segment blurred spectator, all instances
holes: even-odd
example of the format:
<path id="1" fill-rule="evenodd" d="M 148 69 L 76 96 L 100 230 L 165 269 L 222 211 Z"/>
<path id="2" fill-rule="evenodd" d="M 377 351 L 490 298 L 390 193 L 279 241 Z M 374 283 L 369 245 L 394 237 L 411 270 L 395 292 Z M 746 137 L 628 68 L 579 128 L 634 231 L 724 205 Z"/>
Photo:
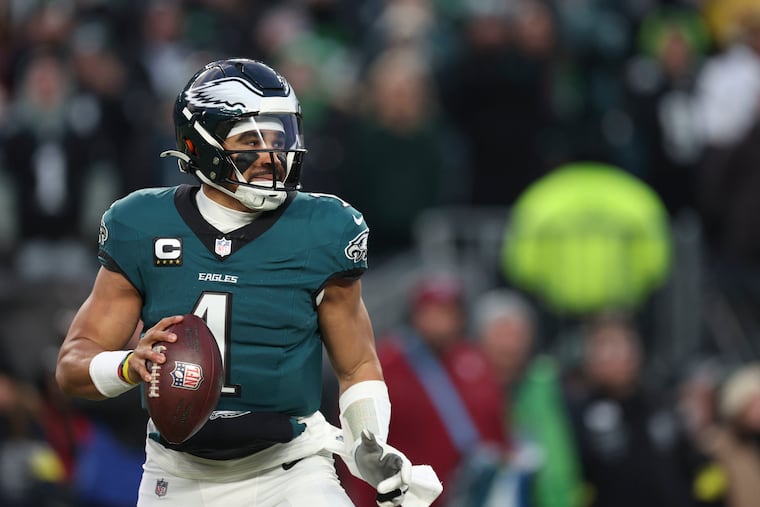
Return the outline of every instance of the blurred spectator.
<path id="1" fill-rule="evenodd" d="M 17 88 L 18 92 L 10 106 L 9 130 L 7 134 L 4 165 L 13 176 L 15 189 L 19 196 L 17 215 L 20 221 L 20 239 L 44 238 L 53 239 L 78 237 L 85 169 L 88 165 L 88 149 L 78 131 L 71 100 L 74 90 L 74 84 L 68 64 L 62 57 L 51 51 L 42 50 L 32 53 L 19 70 Z"/>
<path id="2" fill-rule="evenodd" d="M 144 155 L 140 149 L 141 121 L 144 113 L 131 107 L 135 103 L 149 99 L 144 79 L 127 64 L 116 49 L 111 26 L 104 20 L 95 19 L 78 24 L 71 42 L 71 66 L 76 78 L 77 89 L 72 100 L 78 130 L 86 140 L 91 162 L 87 172 L 85 209 L 87 230 L 92 230 L 99 225 L 100 215 L 114 200 L 132 189 L 144 186 L 146 181 L 155 181 L 155 174 L 148 175 Z"/>
<path id="3" fill-rule="evenodd" d="M 465 171 L 459 164 L 461 143 L 454 137 L 436 107 L 436 93 L 426 64 L 413 49 L 399 49 L 385 52 L 373 63 L 366 76 L 367 93 L 365 107 L 354 120 L 345 142 L 346 155 L 341 180 L 343 186 L 342 195 L 356 207 L 363 210 L 372 232 L 373 251 L 380 258 L 409 248 L 412 244 L 412 224 L 421 211 L 433 206 L 452 202 L 455 184 L 463 183 Z"/>
<path id="4" fill-rule="evenodd" d="M 350 125 L 353 119 L 359 65 L 357 52 L 341 38 L 323 26 L 308 24 L 304 11 L 282 6 L 271 10 L 261 22 L 261 37 L 269 33 L 271 51 L 278 68 L 298 93 L 304 117 L 310 118 L 304 134 L 309 147 L 309 153 L 305 163 L 309 165 L 303 176 L 303 185 L 305 190 L 328 193 L 342 193 L 340 168 L 345 164 L 346 151 L 343 142 L 351 130 Z M 272 27 L 278 23 L 287 25 L 284 30 Z"/>
<path id="5" fill-rule="evenodd" d="M 555 105 L 561 128 L 559 152 L 564 158 L 551 164 L 563 163 L 569 160 L 597 160 L 620 166 L 636 174 L 636 147 L 634 143 L 632 117 L 625 101 L 624 68 L 625 62 L 632 52 L 636 29 L 641 16 L 656 3 L 652 0 L 578 0 L 573 2 L 555 2 L 559 40 L 558 57 L 552 68 L 555 73 Z"/>
<path id="6" fill-rule="evenodd" d="M 739 266 L 746 270 L 733 276 L 733 283 L 742 283 L 741 277 L 746 277 L 748 273 L 754 273 L 748 288 L 756 292 L 754 279 L 760 271 L 760 201 L 756 198 L 760 190 L 760 174 L 757 170 L 760 159 L 760 103 L 755 123 L 748 133 L 730 149 L 726 151 L 720 166 L 713 166 L 714 173 L 710 176 L 709 189 L 703 187 L 703 195 L 709 199 L 703 211 L 712 251 L 719 260 L 735 267 Z M 756 294 L 750 298 L 756 304 L 760 304 L 760 295 Z"/>
<path id="7" fill-rule="evenodd" d="M 693 493 L 697 507 L 726 507 L 726 472 L 714 457 L 711 446 L 716 426 L 720 423 L 719 404 L 719 386 L 723 368 L 714 358 L 701 358 L 687 366 L 685 373 L 677 388 L 677 412 L 682 422 L 691 445 L 690 463 L 693 480 Z"/>
<path id="8" fill-rule="evenodd" d="M 469 179 L 462 177 L 460 183 L 467 189 L 466 202 L 473 205 L 510 205 L 527 186 L 546 171 L 548 157 L 547 134 L 553 123 L 551 99 L 551 65 L 556 43 L 555 20 L 546 3 L 536 0 L 518 1 L 511 18 L 507 16 L 506 5 L 490 2 L 483 3 L 492 7 L 484 9 L 477 1 L 464 21 L 462 49 L 440 71 L 438 78 L 444 107 L 458 131 L 466 141 L 466 157 Z"/>
<path id="9" fill-rule="evenodd" d="M 512 391 L 519 383 L 530 363 L 534 350 L 537 346 L 537 325 L 535 313 L 529 301 L 519 293 L 510 289 L 492 289 L 476 298 L 472 305 L 474 336 L 479 342 L 489 360 L 495 368 L 498 379 L 505 390 Z"/>
<path id="10" fill-rule="evenodd" d="M 139 409 L 143 395 L 138 388 L 117 398 L 98 401 L 72 399 L 63 395 L 55 379 L 55 363 L 58 353 L 58 347 L 54 346 L 41 351 L 42 370 L 37 379 L 40 395 L 40 421 L 46 439 L 62 463 L 65 473 L 68 494 L 72 501 L 71 507 L 133 507 L 137 501 L 137 492 L 142 474 L 142 464 L 145 458 L 145 447 L 144 429 L 148 418 L 147 411 Z M 73 313 L 61 319 L 60 325 L 67 326 Z M 142 329 L 138 326 L 132 343 L 136 342 Z"/>
<path id="11" fill-rule="evenodd" d="M 467 341 L 465 333 L 466 317 L 465 294 L 459 282 L 449 277 L 432 276 L 422 280 L 412 291 L 409 306 L 409 327 L 403 327 L 379 343 L 378 350 L 394 411 L 390 428 L 390 436 L 399 447 L 403 447 L 410 461 L 431 464 L 444 485 L 443 497 L 432 505 L 445 505 L 448 486 L 452 485 L 458 466 L 481 444 L 492 444 L 497 449 L 505 449 L 506 442 L 501 411 L 504 406 L 498 384 L 485 358 L 475 345 Z M 375 492 L 354 481 L 352 497 L 357 506 L 373 505 Z"/>
<path id="12" fill-rule="evenodd" d="M 684 507 L 693 505 L 689 469 L 683 453 L 687 443 L 677 418 L 666 398 L 648 390 L 643 382 L 642 361 L 644 356 L 640 338 L 635 328 L 625 318 L 614 315 L 605 315 L 593 320 L 584 331 L 583 370 L 587 391 L 572 401 L 572 418 L 583 467 L 583 474 L 588 490 L 588 505 L 595 507 Z"/>
<path id="13" fill-rule="evenodd" d="M 47 507 L 71 505 L 65 482 L 65 470 L 62 463 L 54 451 L 45 440 L 40 419 L 40 396 L 33 387 L 16 379 L 4 364 L 0 372 L 0 505 L 11 507 L 25 507 L 34 506 Z"/>
<path id="14" fill-rule="evenodd" d="M 385 2 L 366 2 L 363 12 L 367 27 L 361 38 L 363 55 L 370 62 L 386 50 L 407 48 L 419 51 L 426 62 L 432 69 L 436 69 L 458 51 L 458 42 L 447 17 L 440 12 L 445 8 L 442 3 L 429 0 L 393 0 Z"/>
<path id="15" fill-rule="evenodd" d="M 695 81 L 710 42 L 706 27 L 695 10 L 670 6 L 655 10 L 643 20 L 639 33 L 639 53 L 628 63 L 626 75 L 627 86 L 632 97 L 630 107 L 635 126 L 635 135 L 639 144 L 640 174 L 659 195 L 672 216 L 695 207 L 694 189 L 698 165 L 703 154 L 703 134 L 696 111 L 694 96 Z"/>
<path id="16" fill-rule="evenodd" d="M 180 36 L 189 46 L 198 50 L 208 50 L 212 48 L 221 55 L 232 56 L 241 56 L 262 51 L 256 44 L 256 39 L 258 32 L 257 22 L 261 19 L 265 4 L 275 2 L 257 2 L 256 8 L 251 8 L 251 4 L 245 0 L 183 0 L 178 4 L 183 15 L 182 30 Z M 266 59 L 263 53 L 261 58 Z"/>
<path id="17" fill-rule="evenodd" d="M 513 467 L 530 474 L 528 494 L 531 507 L 572 507 L 582 505 L 582 487 L 579 459 L 575 448 L 558 364 L 551 356 L 534 354 L 539 346 L 537 317 L 529 300 L 516 291 L 505 289 L 494 289 L 479 296 L 473 303 L 474 333 L 485 355 L 494 367 L 504 393 L 506 404 L 504 409 L 508 434 L 511 438 Z"/>
<path id="18" fill-rule="evenodd" d="M 719 150 L 728 147 L 742 139 L 756 121 L 760 104 L 760 5 L 747 3 L 742 8 L 734 9 L 729 38 L 725 38 L 719 52 L 708 59 L 697 78 L 697 106 L 700 117 L 700 124 L 705 130 L 705 138 L 709 147 Z"/>
<path id="19" fill-rule="evenodd" d="M 752 363 L 736 369 L 725 382 L 720 392 L 719 405 L 721 418 L 723 422 L 711 435 L 710 450 L 725 473 L 727 484 L 727 507 L 746 507 L 755 506 L 760 496 L 760 431 L 760 364 Z"/>
<path id="20" fill-rule="evenodd" d="M 678 387 L 678 409 L 681 413 L 687 431 L 695 441 L 701 441 L 720 419 L 719 406 L 719 385 L 721 380 L 722 368 L 713 358 L 699 360 L 687 366 L 685 374 Z"/>
<path id="21" fill-rule="evenodd" d="M 744 231 L 746 217 L 740 215 L 748 212 L 745 208 L 750 205 L 742 191 L 753 189 L 753 174 L 744 166 L 748 161 L 734 155 L 735 147 L 747 139 L 760 117 L 760 5 L 748 6 L 735 10 L 731 29 L 726 31 L 733 36 L 725 38 L 725 45 L 718 53 L 707 60 L 697 79 L 696 95 L 699 124 L 704 130 L 707 151 L 703 160 L 700 177 L 697 182 L 698 202 L 710 243 L 715 248 L 721 248 L 721 243 L 727 239 L 734 249 L 738 238 L 750 239 L 751 234 Z M 732 237 L 724 238 L 722 228 L 730 227 Z M 749 251 L 740 252 L 739 256 L 754 255 Z M 733 207 L 726 212 L 726 205 Z"/>
<path id="22" fill-rule="evenodd" d="M 122 397 L 96 402 L 85 400 L 75 400 L 63 395 L 55 379 L 55 360 L 59 350 L 43 350 L 46 365 L 38 380 L 41 396 L 41 420 L 46 438 L 64 466 L 69 495 L 74 501 L 71 507 L 133 507 L 136 503 L 144 458 L 144 429 L 148 417 L 147 412 L 136 408 L 140 407 L 142 395 L 138 389 Z"/>
<path id="23" fill-rule="evenodd" d="M 92 138 L 95 112 L 82 101 L 76 99 L 76 83 L 67 59 L 53 50 L 41 49 L 29 54 L 20 67 L 17 87 L 18 93 L 11 104 L 0 165 L 8 172 L 13 190 L 12 201 L 17 205 L 13 215 L 18 219 L 17 242 L 14 251 L 17 273 L 27 278 L 77 278 L 93 268 L 81 248 L 82 240 L 92 236 L 92 229 L 98 221 L 97 217 L 86 220 L 85 212 L 88 202 L 88 177 L 93 161 Z"/>
<path id="24" fill-rule="evenodd" d="M 262 60 L 275 57 L 285 50 L 303 34 L 311 32 L 310 19 L 302 6 L 287 3 L 283 3 L 264 10 L 261 14 L 253 31 L 255 45 L 260 51 Z"/>
<path id="25" fill-rule="evenodd" d="M 760 203 L 757 198 L 760 187 L 760 175 L 757 170 L 760 159 L 760 118 L 747 136 L 727 153 L 721 167 L 716 167 L 710 191 L 711 205 L 709 209 L 703 209 L 705 226 L 707 230 L 708 252 L 711 263 L 711 287 L 738 324 L 733 330 L 716 330 L 720 338 L 727 338 L 735 348 L 735 354 L 746 361 L 755 359 L 760 351 L 757 338 L 760 334 L 760 215 Z"/>
<path id="26" fill-rule="evenodd" d="M 181 90 L 196 68 L 196 61 L 191 58 L 191 49 L 183 37 L 183 25 L 185 18 L 185 13 L 179 0 L 163 0 L 156 2 L 148 2 L 142 20 L 143 35 L 141 53 L 141 61 L 147 72 L 152 88 L 160 99 L 173 100 L 176 95 L 176 90 Z"/>
<path id="27" fill-rule="evenodd" d="M 65 48 L 75 25 L 75 6 L 69 2 L 49 2 L 33 0 L 28 2 L 9 2 L 7 7 L 9 16 L 13 20 L 16 29 L 12 33 L 15 39 L 14 46 L 17 56 L 32 52 L 41 47 L 50 47 Z"/>
<path id="28" fill-rule="evenodd" d="M 190 43 L 192 39 L 185 33 L 187 12 L 180 0 L 147 1 L 146 6 L 137 14 L 140 20 L 141 37 L 138 44 L 136 59 L 140 70 L 146 78 L 149 92 L 140 98 L 147 102 L 139 104 L 138 115 L 141 111 L 139 128 L 143 129 L 143 144 L 138 146 L 145 150 L 148 174 L 154 174 L 154 180 L 160 187 L 192 182 L 193 178 L 178 171 L 176 162 L 170 158 L 158 158 L 158 154 L 167 146 L 175 143 L 172 126 L 171 111 L 178 90 L 182 89 L 194 72 L 208 61 L 214 60 L 217 54 L 212 46 L 210 54 L 194 50 Z"/>

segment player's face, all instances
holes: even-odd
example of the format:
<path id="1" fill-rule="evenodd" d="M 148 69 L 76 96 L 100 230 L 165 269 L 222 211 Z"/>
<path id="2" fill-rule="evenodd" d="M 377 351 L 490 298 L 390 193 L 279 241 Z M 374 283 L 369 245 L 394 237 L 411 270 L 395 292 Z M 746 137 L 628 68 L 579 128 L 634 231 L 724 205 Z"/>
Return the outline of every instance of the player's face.
<path id="1" fill-rule="evenodd" d="M 277 157 L 282 155 L 276 151 L 272 152 L 262 152 L 232 153 L 231 158 L 247 182 L 252 183 L 260 182 L 270 184 L 274 177 L 279 181 L 284 181 L 286 174 L 282 161 Z M 225 149 L 231 151 L 262 150 L 285 150 L 285 136 L 282 132 L 274 130 L 262 130 L 259 135 L 259 131 L 248 131 L 228 138 L 223 145 Z"/>

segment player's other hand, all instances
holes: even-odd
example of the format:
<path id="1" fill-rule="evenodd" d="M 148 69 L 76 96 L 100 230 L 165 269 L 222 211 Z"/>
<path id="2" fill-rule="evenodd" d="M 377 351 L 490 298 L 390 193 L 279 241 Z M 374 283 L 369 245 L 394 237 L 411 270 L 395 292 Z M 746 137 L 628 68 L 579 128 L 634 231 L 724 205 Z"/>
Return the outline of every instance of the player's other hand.
<path id="1" fill-rule="evenodd" d="M 381 507 L 390 507 L 402 505 L 411 477 L 411 464 L 404 454 L 391 446 L 379 440 L 369 430 L 364 430 L 354 453 L 356 466 L 362 478 L 376 489 L 377 493 L 376 502 Z"/>

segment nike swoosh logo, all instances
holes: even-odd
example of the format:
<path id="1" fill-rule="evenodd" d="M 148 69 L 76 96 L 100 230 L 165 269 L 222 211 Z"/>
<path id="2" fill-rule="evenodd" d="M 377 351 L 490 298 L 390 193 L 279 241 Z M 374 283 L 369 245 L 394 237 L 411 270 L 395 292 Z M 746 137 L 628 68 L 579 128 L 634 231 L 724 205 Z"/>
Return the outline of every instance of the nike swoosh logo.
<path id="1" fill-rule="evenodd" d="M 353 216 L 352 214 L 352 217 L 354 221 L 357 226 L 361 225 L 363 221 L 363 215 Z"/>
<path id="2" fill-rule="evenodd" d="M 290 462 L 284 463 L 282 464 L 282 468 L 286 471 L 290 470 L 292 468 L 299 462 L 303 459 L 303 458 Z"/>

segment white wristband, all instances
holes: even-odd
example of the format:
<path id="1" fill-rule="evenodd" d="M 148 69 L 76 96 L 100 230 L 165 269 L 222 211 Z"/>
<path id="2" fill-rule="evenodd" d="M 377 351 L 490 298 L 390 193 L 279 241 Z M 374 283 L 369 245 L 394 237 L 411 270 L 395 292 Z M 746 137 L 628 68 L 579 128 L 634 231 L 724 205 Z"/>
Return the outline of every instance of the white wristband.
<path id="1" fill-rule="evenodd" d="M 385 442 L 388 436 L 391 411 L 391 407 L 387 387 L 384 381 L 363 381 L 349 387 L 339 398 L 340 418 L 346 449 L 350 452 L 363 430 L 368 429 L 380 440 Z"/>
<path id="2" fill-rule="evenodd" d="M 89 371 L 90 377 L 94 385 L 100 393 L 109 398 L 117 397 L 133 388 L 138 384 L 131 384 L 121 379 L 118 374 L 120 366 L 125 358 L 131 351 L 125 350 L 118 351 L 106 351 L 99 353 L 92 358 L 89 367 Z"/>

